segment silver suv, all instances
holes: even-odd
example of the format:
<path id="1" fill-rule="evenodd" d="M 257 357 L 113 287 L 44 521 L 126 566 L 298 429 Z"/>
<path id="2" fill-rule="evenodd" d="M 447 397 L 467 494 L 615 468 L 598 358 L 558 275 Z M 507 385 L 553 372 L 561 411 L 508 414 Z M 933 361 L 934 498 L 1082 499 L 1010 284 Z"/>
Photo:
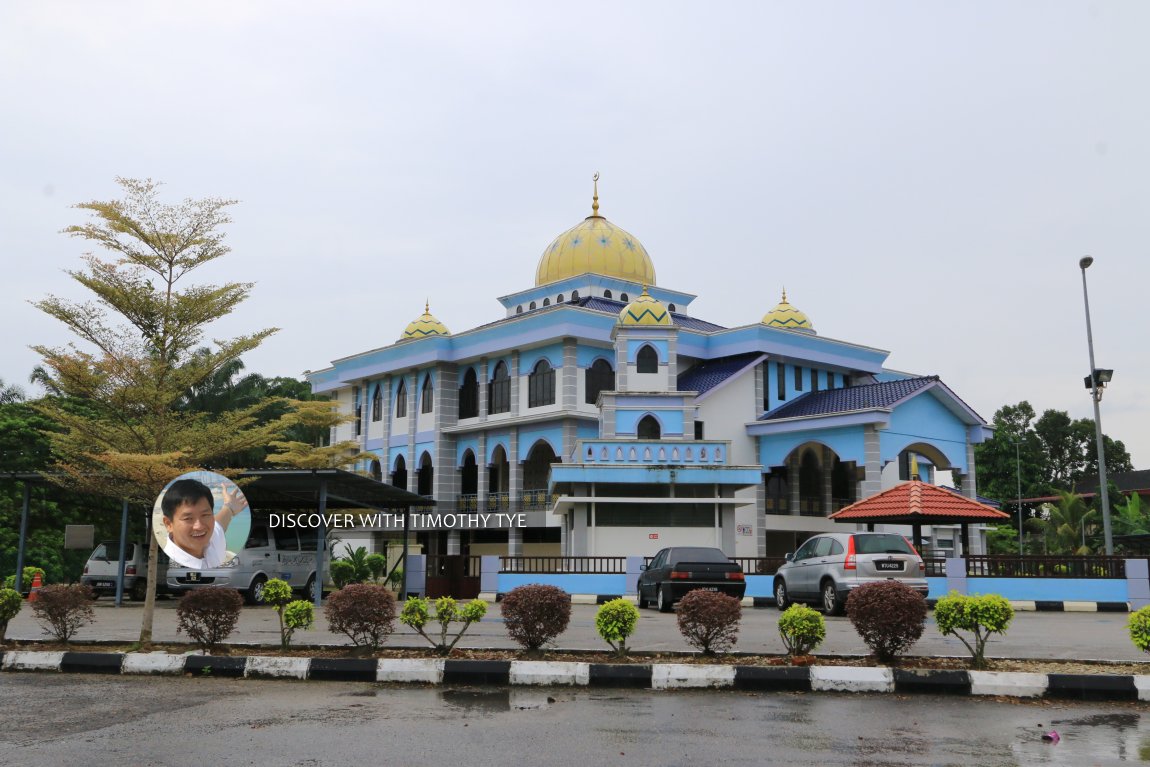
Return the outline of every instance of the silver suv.
<path id="1" fill-rule="evenodd" d="M 866 583 L 883 580 L 897 580 L 927 596 L 928 590 L 924 562 L 904 536 L 891 533 L 856 532 L 821 534 L 808 539 L 795 553 L 786 555 L 787 561 L 778 569 L 773 585 L 777 607 L 782 611 L 792 602 L 813 602 L 821 605 L 828 616 L 841 614 L 850 591 Z"/>

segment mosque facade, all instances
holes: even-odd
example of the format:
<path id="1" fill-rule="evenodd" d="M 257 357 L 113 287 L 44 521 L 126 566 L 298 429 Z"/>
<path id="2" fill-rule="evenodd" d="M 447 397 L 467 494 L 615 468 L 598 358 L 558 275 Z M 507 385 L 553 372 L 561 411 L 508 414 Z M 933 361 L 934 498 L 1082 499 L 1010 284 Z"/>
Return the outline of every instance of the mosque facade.
<path id="1" fill-rule="evenodd" d="M 453 333 L 426 308 L 393 344 L 335 360 L 325 369 L 307 374 L 314 393 L 329 395 L 352 420 L 332 431 L 333 441 L 354 440 L 373 458 L 358 468 L 434 500 L 436 512 L 458 522 L 417 531 L 418 540 L 428 554 L 609 556 L 650 555 L 668 545 L 713 545 L 739 557 L 782 556 L 815 532 L 842 530 L 828 515 L 913 475 L 930 482 L 949 474 L 971 498 L 976 493 L 973 448 L 990 434 L 986 422 L 935 375 L 909 375 L 884 368 L 887 351 L 818 335 L 810 318 L 785 296 L 759 320 L 737 327 L 723 327 L 691 315 L 692 294 L 659 285 L 652 259 L 638 239 L 600 214 L 596 188 L 591 215 L 554 239 L 538 260 L 534 286 L 502 297 L 503 318 Z M 961 545 L 953 528 L 925 530 L 934 549 L 950 553 Z M 467 524 L 478 514 L 517 521 L 510 526 Z M 370 533 L 376 547 L 397 534 L 381 530 Z M 983 550 L 981 535 L 972 536 L 971 554 Z"/>

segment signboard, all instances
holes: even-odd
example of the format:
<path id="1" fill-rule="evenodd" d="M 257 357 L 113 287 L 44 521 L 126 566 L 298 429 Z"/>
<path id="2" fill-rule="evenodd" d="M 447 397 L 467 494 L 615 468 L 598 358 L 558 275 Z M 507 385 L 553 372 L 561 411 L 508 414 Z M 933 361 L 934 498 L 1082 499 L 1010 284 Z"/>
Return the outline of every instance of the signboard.
<path id="1" fill-rule="evenodd" d="M 91 551 L 94 547 L 94 525 L 66 525 L 64 549 L 86 550 Z"/>
<path id="2" fill-rule="evenodd" d="M 751 525 L 745 524 L 739 524 L 736 528 L 738 535 L 745 536 L 749 536 L 753 535 L 753 530 Z"/>

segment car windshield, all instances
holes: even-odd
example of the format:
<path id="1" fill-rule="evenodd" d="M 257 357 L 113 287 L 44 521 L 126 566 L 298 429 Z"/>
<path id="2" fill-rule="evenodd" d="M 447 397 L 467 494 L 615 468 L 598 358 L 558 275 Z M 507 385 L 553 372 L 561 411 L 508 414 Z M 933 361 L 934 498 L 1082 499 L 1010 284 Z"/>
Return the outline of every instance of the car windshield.
<path id="1" fill-rule="evenodd" d="M 698 547 L 686 547 L 672 549 L 670 557 L 670 563 L 675 564 L 681 562 L 709 562 L 724 563 L 729 562 L 729 558 L 719 550 L 714 548 Z"/>
<path id="2" fill-rule="evenodd" d="M 915 554 L 907 541 L 902 536 L 891 534 L 872 534 L 870 535 L 854 535 L 855 551 L 859 554 Z"/>

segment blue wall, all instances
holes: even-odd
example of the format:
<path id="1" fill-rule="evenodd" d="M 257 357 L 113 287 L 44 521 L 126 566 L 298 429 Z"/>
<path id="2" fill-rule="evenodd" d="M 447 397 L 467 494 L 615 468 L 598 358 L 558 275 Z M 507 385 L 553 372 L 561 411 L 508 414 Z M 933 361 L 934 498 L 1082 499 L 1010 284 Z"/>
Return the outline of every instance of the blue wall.
<path id="1" fill-rule="evenodd" d="M 967 589 L 971 595 L 995 593 L 1013 601 L 1076 601 L 1099 602 L 1127 602 L 1127 580 L 1120 579 L 1053 578 L 968 578 Z"/>
<path id="2" fill-rule="evenodd" d="M 880 432 L 880 451 L 884 461 L 897 460 L 898 454 L 911 444 L 922 442 L 930 444 L 944 453 L 954 467 L 966 474 L 967 470 L 966 456 L 967 426 L 932 395 L 926 391 L 897 406 L 892 413 L 889 428 Z"/>
<path id="3" fill-rule="evenodd" d="M 619 408 L 616 413 L 616 433 L 621 434 L 635 434 L 637 430 L 637 424 L 643 417 L 649 413 L 659 421 L 663 434 L 679 435 L 683 434 L 683 414 L 681 410 L 670 411 L 664 410 L 654 411 L 644 410 L 632 410 Z M 620 404 L 627 403 L 627 400 L 620 400 Z"/>

